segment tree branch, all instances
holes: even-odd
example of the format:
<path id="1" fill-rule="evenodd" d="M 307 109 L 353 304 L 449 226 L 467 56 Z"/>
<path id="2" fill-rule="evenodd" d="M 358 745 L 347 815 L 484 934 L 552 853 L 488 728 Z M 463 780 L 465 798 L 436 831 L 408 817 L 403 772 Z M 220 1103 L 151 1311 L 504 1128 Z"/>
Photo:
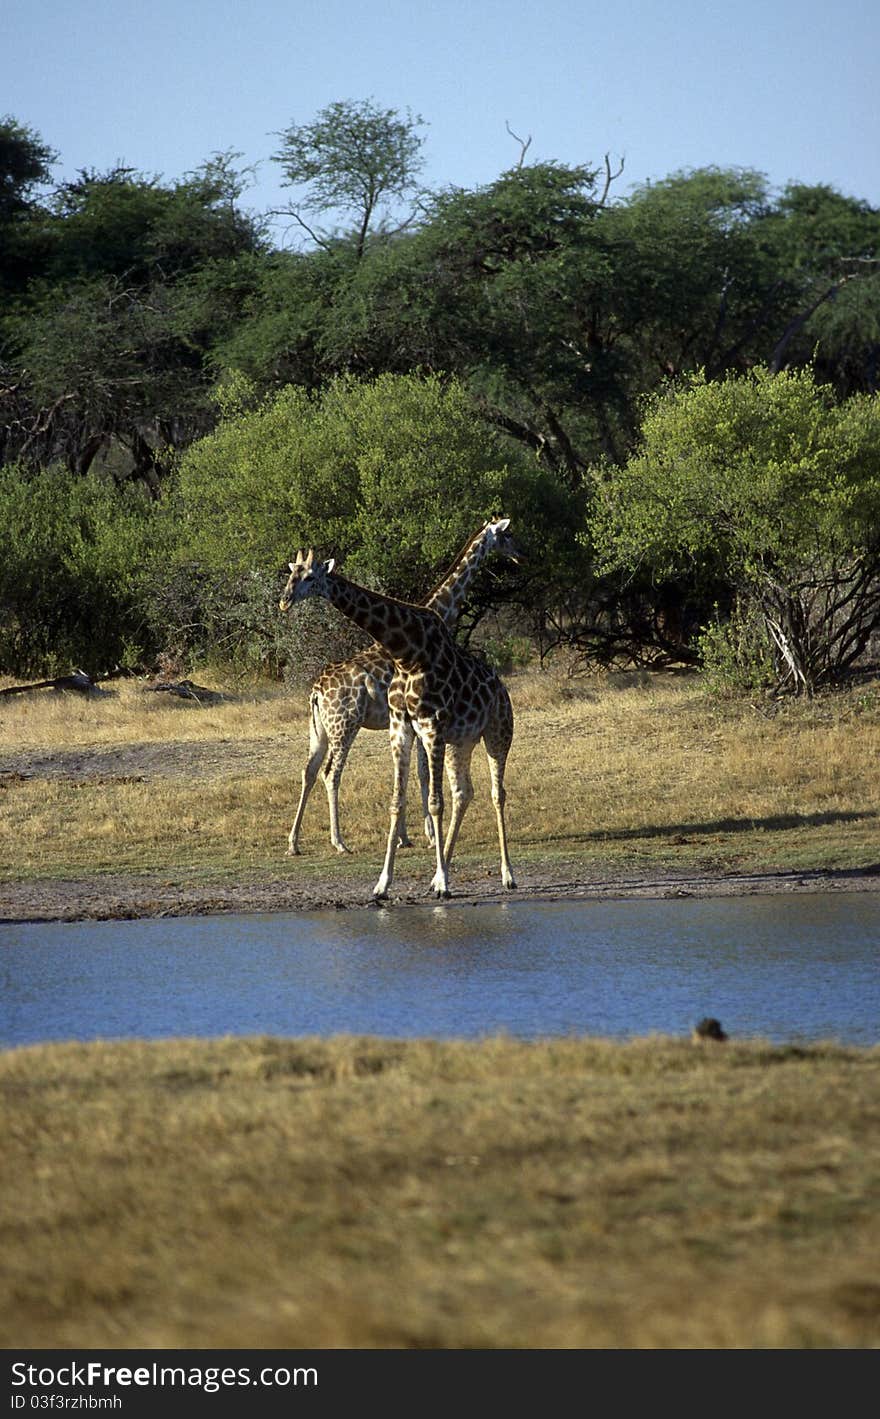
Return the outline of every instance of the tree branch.
<path id="1" fill-rule="evenodd" d="M 605 178 L 605 182 L 601 198 L 597 204 L 600 208 L 604 206 L 608 196 L 612 183 L 620 177 L 624 170 L 625 160 L 622 156 L 619 160 L 620 165 L 616 172 L 612 174 L 611 169 L 609 152 L 604 155 Z"/>
<path id="2" fill-rule="evenodd" d="M 769 370 L 776 375 L 781 370 L 786 349 L 795 335 L 799 332 L 815 312 L 829 299 L 834 297 L 839 289 L 852 277 L 854 273 L 847 273 L 842 276 L 819 297 L 815 302 L 789 322 L 777 343 L 769 362 Z"/>
<path id="3" fill-rule="evenodd" d="M 521 139 L 511 128 L 508 121 L 505 119 L 505 126 L 508 133 L 516 142 L 520 144 L 520 154 L 519 159 L 516 165 L 517 170 L 521 169 L 523 165 L 526 153 L 532 141 L 531 135 L 525 140 Z"/>

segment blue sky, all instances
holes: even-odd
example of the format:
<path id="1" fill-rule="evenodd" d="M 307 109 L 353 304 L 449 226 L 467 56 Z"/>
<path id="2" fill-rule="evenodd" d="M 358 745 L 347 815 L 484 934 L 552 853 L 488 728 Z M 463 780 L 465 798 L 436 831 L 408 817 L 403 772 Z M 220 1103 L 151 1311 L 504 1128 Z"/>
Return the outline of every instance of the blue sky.
<path id="1" fill-rule="evenodd" d="M 778 186 L 789 180 L 827 184 L 880 206 L 880 3 L 876 0 L 621 0 L 600 4 L 587 0 L 376 0 L 148 0 L 4 0 L 0 12 L 0 109 L 33 128 L 62 155 L 55 177 L 73 175 L 80 167 L 109 168 L 119 161 L 171 181 L 196 168 L 214 152 L 235 149 L 260 169 L 245 204 L 262 212 L 290 199 L 271 160 L 282 128 L 311 120 L 332 101 L 366 99 L 425 119 L 425 184 L 477 186 L 515 164 L 520 151 L 505 126 L 531 141 L 528 159 L 600 164 L 606 151 L 626 164 L 616 191 L 684 169 L 710 164 L 756 168 Z"/>

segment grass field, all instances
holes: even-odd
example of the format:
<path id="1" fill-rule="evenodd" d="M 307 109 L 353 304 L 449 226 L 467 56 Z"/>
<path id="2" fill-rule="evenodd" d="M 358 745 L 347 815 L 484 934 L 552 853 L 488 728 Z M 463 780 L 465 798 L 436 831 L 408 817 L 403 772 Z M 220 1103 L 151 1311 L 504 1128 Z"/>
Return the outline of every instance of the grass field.
<path id="1" fill-rule="evenodd" d="M 880 1050 L 658 1039 L 453 1042 L 259 1039 L 42 1045 L 1 1053 L 0 1345 L 7 1347 L 852 1348 L 880 1344 Z M 709 702 L 693 678 L 629 676 L 574 681 L 531 673 L 509 679 L 518 725 L 507 778 L 513 863 L 539 876 L 561 860 L 577 871 L 689 870 L 717 873 L 860 869 L 879 863 L 880 695 L 876 681 L 804 704 Z M 0 701 L 0 870 L 8 883 L 145 871 L 205 883 L 288 872 L 305 881 L 375 880 L 387 820 L 388 752 L 384 734 L 361 734 L 342 785 L 343 824 L 356 856 L 342 860 L 328 847 L 325 798 L 319 784 L 306 817 L 303 858 L 283 858 L 307 739 L 304 698 L 253 685 L 210 707 L 171 701 L 122 681 L 113 697 L 87 702 L 43 694 Z M 498 872 L 486 770 L 477 766 L 477 798 L 463 828 L 458 878 Z M 399 874 L 428 878 L 431 866 L 425 845 L 414 849 Z"/>
<path id="2" fill-rule="evenodd" d="M 568 860 L 618 869 L 664 866 L 713 872 L 773 871 L 863 867 L 880 861 L 880 681 L 805 703 L 724 704 L 707 699 L 695 677 L 633 676 L 573 680 L 530 672 L 509 679 L 518 724 L 507 773 L 509 831 L 514 867 Z M 0 875 L 10 879 L 125 871 L 186 871 L 219 877 L 284 868 L 299 875 L 362 872 L 365 882 L 376 877 L 387 831 L 390 761 L 384 733 L 360 733 L 341 784 L 342 827 L 355 854 L 340 865 L 328 842 L 326 797 L 318 782 L 305 817 L 302 858 L 284 861 L 308 739 L 305 696 L 258 686 L 207 708 L 144 691 L 122 680 L 111 698 L 87 702 L 46 693 L 0 701 Z M 457 855 L 460 868 L 497 871 L 495 826 L 482 752 L 474 758 L 476 798 L 465 820 Z M 424 842 L 398 868 L 432 874 Z M 412 781 L 409 822 L 418 830 L 421 818 Z"/>
<path id="3" fill-rule="evenodd" d="M 0 1345 L 7 1347 L 869 1347 L 880 1342 L 880 1051 L 649 1039 L 626 1044 L 586 1040 L 459 1043 L 245 1039 L 33 1047 L 0 1055 L 5 1172 Z"/>

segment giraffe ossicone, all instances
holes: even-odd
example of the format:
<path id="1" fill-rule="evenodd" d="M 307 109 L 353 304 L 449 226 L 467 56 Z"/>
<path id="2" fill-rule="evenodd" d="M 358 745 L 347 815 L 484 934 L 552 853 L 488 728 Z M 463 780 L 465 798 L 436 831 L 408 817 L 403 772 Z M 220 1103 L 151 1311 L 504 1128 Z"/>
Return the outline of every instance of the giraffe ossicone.
<path id="1" fill-rule="evenodd" d="M 298 552 L 280 602 L 282 612 L 315 594 L 323 597 L 378 642 L 395 664 L 388 693 L 389 731 L 393 765 L 393 783 L 385 861 L 373 894 L 380 901 L 389 894 L 404 808 L 412 746 L 416 737 L 425 751 L 428 768 L 428 812 L 432 820 L 436 867 L 430 890 L 438 897 L 449 897 L 449 867 L 464 815 L 473 795 L 469 766 L 475 744 L 482 739 L 487 756 L 499 838 L 502 884 L 507 888 L 515 887 L 508 851 L 504 810 L 505 805 L 504 772 L 513 734 L 513 714 L 509 694 L 499 677 L 485 662 L 458 648 L 441 616 L 431 608 L 388 598 L 350 581 L 310 550 Z M 443 837 L 443 785 L 444 755 L 452 799 L 452 810 L 447 836 Z"/>
<path id="2" fill-rule="evenodd" d="M 309 696 L 309 753 L 302 771 L 300 796 L 288 839 L 287 855 L 299 855 L 302 824 L 308 800 L 320 773 L 327 794 L 330 843 L 341 854 L 349 852 L 340 828 L 339 797 L 341 779 L 353 742 L 361 729 L 378 730 L 389 728 L 388 694 L 395 664 L 381 645 L 373 644 L 347 659 L 326 665 L 312 684 Z M 493 516 L 469 539 L 442 579 L 424 601 L 426 606 L 435 609 L 450 629 L 455 629 L 467 594 L 481 566 L 492 554 L 519 564 L 524 555 L 509 530 L 510 518 Z M 417 743 L 417 763 L 426 838 L 433 841 L 433 825 L 428 809 L 428 770 L 421 742 Z M 411 846 L 404 812 L 400 821 L 400 846 Z"/>

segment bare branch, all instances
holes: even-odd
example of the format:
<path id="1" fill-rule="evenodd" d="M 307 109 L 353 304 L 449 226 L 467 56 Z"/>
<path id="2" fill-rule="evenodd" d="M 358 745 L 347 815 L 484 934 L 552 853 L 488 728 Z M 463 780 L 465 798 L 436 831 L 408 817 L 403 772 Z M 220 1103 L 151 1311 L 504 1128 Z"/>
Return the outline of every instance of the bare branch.
<path id="1" fill-rule="evenodd" d="M 315 243 L 326 250 L 332 244 L 313 230 L 295 210 L 288 207 L 281 209 L 270 209 L 269 215 L 275 217 L 291 217 L 301 227 L 302 227 Z"/>
<path id="2" fill-rule="evenodd" d="M 605 182 L 601 197 L 597 205 L 603 207 L 607 199 L 611 185 L 616 180 L 621 176 L 624 170 L 625 160 L 622 155 L 619 160 L 619 166 L 616 172 L 612 173 L 609 152 L 604 155 L 605 178 Z"/>
<path id="3" fill-rule="evenodd" d="M 519 159 L 516 165 L 517 170 L 521 169 L 523 165 L 526 153 L 532 141 L 532 136 L 531 134 L 524 140 L 512 130 L 507 120 L 505 120 L 505 124 L 507 132 L 516 142 L 520 144 L 520 154 Z"/>
<path id="4" fill-rule="evenodd" d="M 783 332 L 772 354 L 769 364 L 770 371 L 775 374 L 781 371 L 786 350 L 792 339 L 818 309 L 828 300 L 834 297 L 839 289 L 852 277 L 846 273 L 836 281 L 809 306 L 790 321 Z"/>

